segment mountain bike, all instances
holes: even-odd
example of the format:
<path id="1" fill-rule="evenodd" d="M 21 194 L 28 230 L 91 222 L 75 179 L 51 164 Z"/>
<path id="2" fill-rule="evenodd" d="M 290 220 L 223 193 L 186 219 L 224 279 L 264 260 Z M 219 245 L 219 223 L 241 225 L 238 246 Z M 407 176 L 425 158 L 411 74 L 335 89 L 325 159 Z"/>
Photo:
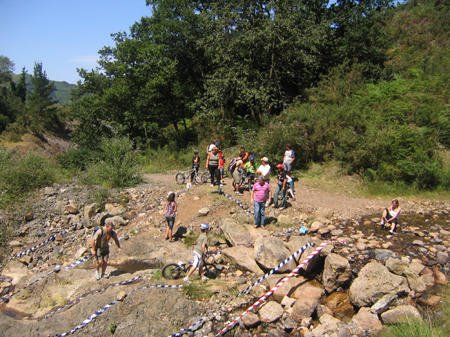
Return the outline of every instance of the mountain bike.
<path id="1" fill-rule="evenodd" d="M 203 183 L 202 174 L 197 172 L 195 169 L 195 168 L 190 169 L 190 170 L 177 173 L 175 178 L 177 183 L 181 185 L 182 183 L 183 185 L 187 179 L 188 181 L 191 177 L 192 173 L 194 173 L 194 176 L 193 183 L 197 185 L 201 185 Z"/>
<path id="2" fill-rule="evenodd" d="M 202 183 L 206 183 L 211 177 L 211 175 L 208 169 L 205 169 L 204 173 L 200 175 L 202 176 L 201 177 Z"/>
<path id="3" fill-rule="evenodd" d="M 181 263 L 183 262 L 175 263 L 170 263 L 165 265 L 162 269 L 162 275 L 165 279 L 170 280 L 174 280 L 180 278 L 181 275 L 187 274 L 191 267 L 192 267 L 193 261 L 188 262 L 190 263 Z M 209 279 L 213 279 L 217 277 L 219 273 L 217 267 L 213 264 L 208 263 L 204 261 L 203 264 L 204 275 Z"/>

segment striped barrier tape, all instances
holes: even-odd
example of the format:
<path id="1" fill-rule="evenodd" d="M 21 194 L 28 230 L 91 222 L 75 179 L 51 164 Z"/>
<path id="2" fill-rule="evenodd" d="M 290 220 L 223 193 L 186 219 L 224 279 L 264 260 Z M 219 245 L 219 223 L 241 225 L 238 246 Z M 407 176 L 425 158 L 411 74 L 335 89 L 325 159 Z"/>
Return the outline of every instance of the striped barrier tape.
<path id="1" fill-rule="evenodd" d="M 289 279 L 292 277 L 307 263 L 327 245 L 330 241 L 324 241 L 301 263 L 289 274 L 285 277 L 278 283 L 268 292 L 244 312 L 231 322 L 214 337 L 217 337 L 221 335 L 231 328 L 246 314 L 251 311 L 258 306 L 269 297 L 281 286 Z"/>
<path id="2" fill-rule="evenodd" d="M 28 288 L 32 285 L 40 281 L 49 276 L 53 273 L 55 272 L 59 272 L 62 266 L 56 265 L 52 271 L 34 281 L 28 285 L 12 293 L 7 296 L 0 298 L 0 303 L 4 302 L 8 302 L 13 296 Z M 81 263 L 85 262 L 86 261 L 92 257 L 92 255 L 88 255 L 88 256 L 83 257 L 78 260 L 70 265 L 65 267 L 64 269 L 69 269 L 74 267 Z"/>
<path id="3" fill-rule="evenodd" d="M 65 333 L 61 334 L 53 335 L 56 337 L 62 337 L 67 336 L 81 329 L 90 323 L 100 315 L 108 309 L 119 302 L 121 300 L 116 300 L 106 305 L 96 312 L 73 329 Z M 174 285 L 170 286 L 164 285 L 158 285 L 154 286 L 149 286 L 138 288 L 135 289 L 131 291 L 124 295 L 124 298 L 128 297 L 130 294 L 138 290 L 150 289 L 155 288 L 181 288 L 184 286 L 182 285 Z M 51 335 L 47 335 L 47 337 L 54 337 Z"/>
<path id="4" fill-rule="evenodd" d="M 46 319 L 50 318 L 52 315 L 79 302 L 84 299 L 92 295 L 102 292 L 106 290 L 114 287 L 131 283 L 143 278 L 145 276 L 139 276 L 132 279 L 120 282 L 116 284 L 110 285 L 106 287 L 97 290 L 91 293 L 85 295 L 58 309 L 53 311 L 43 317 Z"/>
<path id="5" fill-rule="evenodd" d="M 54 234 L 56 235 L 53 235 L 41 243 L 34 246 L 29 249 L 14 256 L 7 260 L 3 263 L 0 265 L 0 269 L 1 269 L 8 263 L 13 260 L 17 258 L 19 258 L 29 253 L 30 252 L 32 252 L 44 245 L 54 240 L 58 234 Z"/>
<path id="6" fill-rule="evenodd" d="M 256 281 L 233 298 L 226 302 L 216 309 L 190 326 L 189 328 L 180 330 L 179 332 L 170 336 L 171 337 L 178 337 L 189 332 L 190 331 L 199 324 L 205 321 L 209 317 L 226 305 L 238 297 L 249 292 L 252 288 L 260 283 L 264 280 L 269 276 L 276 272 L 285 265 L 297 256 L 302 254 L 304 250 L 311 246 L 315 246 L 315 243 L 308 243 L 298 250 L 277 266 Z"/>

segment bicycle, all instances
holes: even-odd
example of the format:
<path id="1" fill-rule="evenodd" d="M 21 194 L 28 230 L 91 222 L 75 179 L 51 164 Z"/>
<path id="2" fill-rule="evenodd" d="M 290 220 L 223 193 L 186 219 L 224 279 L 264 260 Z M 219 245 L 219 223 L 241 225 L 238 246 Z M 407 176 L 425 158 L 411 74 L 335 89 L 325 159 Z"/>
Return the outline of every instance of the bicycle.
<path id="1" fill-rule="evenodd" d="M 204 173 L 202 174 L 201 175 L 201 179 L 202 183 L 206 183 L 211 177 L 211 175 L 208 169 L 205 169 Z"/>
<path id="2" fill-rule="evenodd" d="M 165 279 L 170 280 L 175 280 L 179 278 L 182 273 L 187 273 L 190 269 L 192 267 L 193 261 L 188 262 L 190 263 L 181 263 L 183 262 L 175 263 L 170 263 L 165 265 L 162 269 L 162 275 Z M 214 264 L 208 263 L 204 261 L 203 264 L 204 275 L 209 279 L 213 279 L 217 277 L 219 273 L 217 268 Z"/>
<path id="3" fill-rule="evenodd" d="M 185 183 L 185 181 L 190 179 L 193 172 L 194 174 L 193 184 L 200 185 L 203 183 L 202 174 L 197 172 L 195 168 L 190 169 L 190 170 L 177 173 L 175 178 L 177 183 L 180 184 L 180 185 Z"/>

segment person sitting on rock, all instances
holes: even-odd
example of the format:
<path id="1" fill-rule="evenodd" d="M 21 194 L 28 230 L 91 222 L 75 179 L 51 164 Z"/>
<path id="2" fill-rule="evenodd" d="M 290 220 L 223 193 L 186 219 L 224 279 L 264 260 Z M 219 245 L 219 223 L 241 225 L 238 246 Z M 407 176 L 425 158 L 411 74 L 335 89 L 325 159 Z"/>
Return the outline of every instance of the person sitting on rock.
<path id="1" fill-rule="evenodd" d="M 96 269 L 95 274 L 95 278 L 99 281 L 101 277 L 105 278 L 109 278 L 109 275 L 105 273 L 107 267 L 109 256 L 109 242 L 112 237 L 119 249 L 119 253 L 123 253 L 118 239 L 117 234 L 113 229 L 114 225 L 106 219 L 104 227 L 97 230 L 93 236 L 91 246 L 92 244 L 92 255 L 97 257 Z M 102 271 L 101 276 L 99 272 L 100 266 Z"/>
<path id="2" fill-rule="evenodd" d="M 395 230 L 398 223 L 399 218 L 401 210 L 399 206 L 399 202 L 397 199 L 393 199 L 395 200 L 392 200 L 392 206 L 383 210 L 383 212 L 381 220 L 380 225 L 383 226 L 386 224 L 391 224 L 391 226 L 390 233 L 393 234 Z"/>
<path id="3" fill-rule="evenodd" d="M 190 277 L 198 267 L 200 276 L 202 281 L 206 281 L 209 279 L 204 275 L 203 268 L 203 261 L 204 257 L 207 253 L 208 249 L 208 243 L 207 245 L 208 240 L 207 235 L 210 229 L 210 225 L 204 223 L 200 225 L 201 233 L 197 240 L 196 245 L 194 249 L 194 259 L 193 264 L 187 275 L 183 280 L 183 281 L 190 284 Z"/>

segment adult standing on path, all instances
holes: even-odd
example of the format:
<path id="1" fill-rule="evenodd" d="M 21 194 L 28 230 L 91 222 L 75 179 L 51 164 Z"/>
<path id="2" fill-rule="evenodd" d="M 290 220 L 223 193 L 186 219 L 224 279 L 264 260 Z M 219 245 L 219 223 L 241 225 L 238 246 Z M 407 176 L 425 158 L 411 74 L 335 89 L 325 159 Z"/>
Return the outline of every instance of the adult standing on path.
<path id="1" fill-rule="evenodd" d="M 283 164 L 279 164 L 275 167 L 278 169 L 278 176 L 277 185 L 274 194 L 274 202 L 273 207 L 276 208 L 280 207 L 280 211 L 286 208 L 286 202 L 287 184 L 287 180 L 286 173 L 284 170 L 284 166 Z M 281 191 L 280 205 L 278 205 L 278 195 Z"/>
<path id="2" fill-rule="evenodd" d="M 113 229 L 114 225 L 106 219 L 104 228 L 99 228 L 95 233 L 93 237 L 91 242 L 92 250 L 92 255 L 96 256 L 97 258 L 95 277 L 98 281 L 101 277 L 105 278 L 109 278 L 109 275 L 105 273 L 107 267 L 109 256 L 109 242 L 112 237 L 119 249 L 119 253 L 122 253 L 122 250 L 119 241 L 117 237 L 117 233 Z M 101 276 L 99 272 L 100 267 L 102 271 Z"/>
<path id="3" fill-rule="evenodd" d="M 215 180 L 219 181 L 219 169 L 218 171 L 220 157 L 218 153 L 218 149 L 215 145 L 212 149 L 212 151 L 208 156 L 206 162 L 206 167 L 209 171 L 211 176 L 211 186 L 212 188 L 215 184 Z"/>
<path id="4" fill-rule="evenodd" d="M 235 169 L 232 174 L 235 193 L 237 195 L 244 195 L 240 192 L 240 188 L 239 184 L 241 177 L 244 173 L 243 172 L 243 168 L 244 164 L 242 158 L 244 157 L 245 153 L 243 152 L 242 151 L 236 159 L 236 165 Z"/>
<path id="5" fill-rule="evenodd" d="M 261 175 L 264 177 L 264 181 L 268 183 L 270 183 L 270 176 L 271 168 L 269 164 L 269 160 L 267 157 L 263 157 L 262 159 L 261 157 L 261 163 L 262 163 L 256 171 L 255 174 L 257 175 Z"/>
<path id="6" fill-rule="evenodd" d="M 272 198 L 272 192 L 268 183 L 265 181 L 264 176 L 260 175 L 258 179 L 258 182 L 254 184 L 251 194 L 251 203 L 254 203 L 255 224 L 254 227 L 256 228 L 260 227 L 265 229 L 265 209 L 267 200 Z"/>
<path id="7" fill-rule="evenodd" d="M 286 150 L 284 156 L 283 163 L 285 172 L 291 177 L 292 169 L 292 163 L 294 162 L 295 158 L 295 153 L 292 149 L 292 147 L 290 143 L 289 142 L 286 146 Z"/>

